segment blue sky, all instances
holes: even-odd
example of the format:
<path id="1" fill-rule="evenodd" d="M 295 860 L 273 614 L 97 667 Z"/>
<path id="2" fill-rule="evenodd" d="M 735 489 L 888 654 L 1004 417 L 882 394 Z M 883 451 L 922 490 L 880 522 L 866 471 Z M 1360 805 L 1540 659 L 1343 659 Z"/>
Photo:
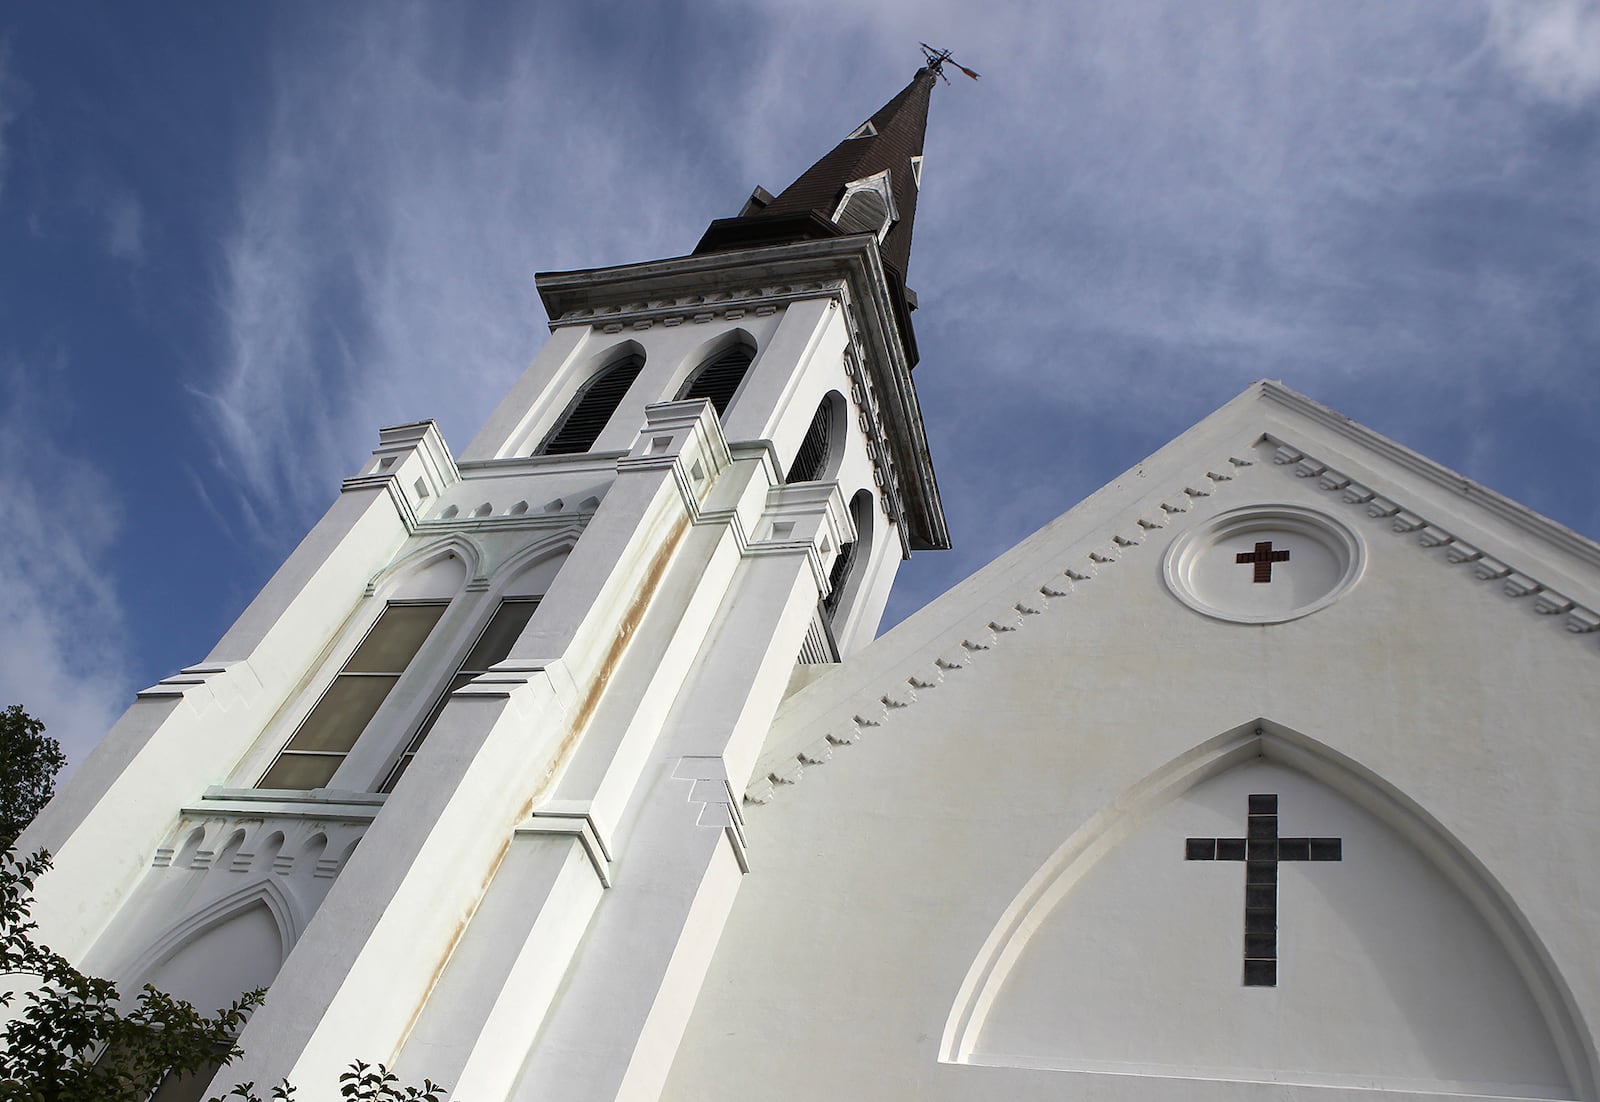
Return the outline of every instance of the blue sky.
<path id="1" fill-rule="evenodd" d="M 1600 4 L 1589 0 L 1299 2 L 787 3 L 411 4 L 17 4 L 0 10 L 0 663 L 0 703 L 22 702 L 80 759 L 142 686 L 201 658 L 369 453 L 380 425 L 432 417 L 459 449 L 534 353 L 546 333 L 532 273 L 677 256 L 759 184 L 777 191 L 903 85 L 918 64 L 917 40 L 946 45 L 985 76 L 935 93 L 910 283 L 920 293 L 918 382 L 956 548 L 907 563 L 890 615 L 901 618 L 1263 376 L 1288 384 L 1593 538 L 1600 533 L 1594 450 L 1600 381 Z"/>

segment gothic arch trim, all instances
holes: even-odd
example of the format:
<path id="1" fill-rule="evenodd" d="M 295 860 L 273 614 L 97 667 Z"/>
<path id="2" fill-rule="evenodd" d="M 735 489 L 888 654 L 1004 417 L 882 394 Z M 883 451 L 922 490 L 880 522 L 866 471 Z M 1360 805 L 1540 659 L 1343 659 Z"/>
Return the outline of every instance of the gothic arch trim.
<path id="1" fill-rule="evenodd" d="M 553 558 L 571 554 L 584 530 L 575 525 L 550 534 L 526 547 L 520 549 L 492 568 L 486 580 L 485 589 L 496 599 L 502 594 L 509 583 L 524 571 L 537 566 Z"/>
<path id="2" fill-rule="evenodd" d="M 459 556 L 465 567 L 465 579 L 456 592 L 444 596 L 454 599 L 476 580 L 480 580 L 483 567 L 483 555 L 477 544 L 461 534 L 450 534 L 405 555 L 380 571 L 369 582 L 364 595 L 370 597 L 392 589 L 402 583 L 406 577 L 425 569 L 450 555 Z"/>
<path id="3" fill-rule="evenodd" d="M 1314 739 L 1262 717 L 1206 741 L 1165 764 L 1121 794 L 1081 826 L 1045 862 L 1007 906 L 969 968 L 950 1011 L 938 1052 L 941 1063 L 971 1063 L 987 1016 L 1031 937 L 1065 896 L 1095 864 L 1159 810 L 1191 788 L 1253 758 L 1265 758 L 1305 773 L 1377 817 L 1407 840 L 1461 892 L 1494 933 L 1539 1006 L 1572 1088 L 1584 1099 L 1600 1098 L 1600 1058 L 1573 996 L 1528 920 L 1498 881 L 1455 836 L 1402 791 L 1361 764 Z"/>
<path id="4" fill-rule="evenodd" d="M 235 890 L 188 915 L 170 927 L 134 960 L 127 974 L 139 981 L 179 952 L 193 939 L 223 924 L 258 904 L 264 905 L 274 921 L 282 950 L 279 967 L 304 930 L 305 919 L 292 895 L 271 879 L 262 879 Z"/>

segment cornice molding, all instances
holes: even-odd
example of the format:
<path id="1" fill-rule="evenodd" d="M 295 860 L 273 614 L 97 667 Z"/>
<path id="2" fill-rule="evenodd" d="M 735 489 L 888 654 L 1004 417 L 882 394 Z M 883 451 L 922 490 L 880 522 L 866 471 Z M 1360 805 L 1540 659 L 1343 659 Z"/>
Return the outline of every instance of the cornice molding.
<path id="1" fill-rule="evenodd" d="M 1292 411 L 1296 414 L 1355 443 L 1434 485 L 1451 492 L 1494 516 L 1535 536 L 1600 570 L 1600 545 L 1543 515 L 1403 446 L 1276 381 L 1264 380 L 1256 384 L 1261 397 Z"/>
<path id="2" fill-rule="evenodd" d="M 907 351 L 899 326 L 889 280 L 876 242 L 868 234 L 719 252 L 605 269 L 540 274 L 535 279 L 554 328 L 569 324 L 645 328 L 670 318 L 693 320 L 701 314 L 715 315 L 803 299 L 828 298 L 840 303 L 847 315 L 851 340 L 877 391 L 883 433 L 905 516 L 906 547 L 914 549 L 949 547 L 949 539 Z"/>
<path id="3" fill-rule="evenodd" d="M 1566 631 L 1573 634 L 1586 634 L 1600 629 L 1600 613 L 1563 593 L 1558 585 L 1539 578 L 1536 571 L 1524 571 L 1501 558 L 1487 554 L 1479 545 L 1483 539 L 1467 540 L 1396 500 L 1396 495 L 1381 492 L 1334 468 L 1274 434 L 1266 432 L 1262 439 L 1273 448 L 1273 464 L 1315 484 L 1322 492 L 1337 494 L 1344 505 L 1362 509 L 1368 518 L 1387 523 L 1394 533 L 1416 533 L 1418 546 L 1437 554 L 1448 565 L 1471 565 L 1471 577 L 1479 581 L 1498 581 L 1501 594 L 1513 599 L 1534 598 L 1530 606 L 1540 615 L 1564 615 Z M 1495 514 L 1513 520 L 1533 537 L 1548 539 L 1547 528 L 1588 544 L 1581 537 L 1514 503 L 1505 502 L 1516 510 L 1514 515 L 1497 510 Z M 1486 496 L 1492 493 L 1456 476 L 1452 477 Z M 1485 504 L 1482 498 L 1474 497 L 1475 504 Z"/>
<path id="4" fill-rule="evenodd" d="M 1563 616 L 1566 631 L 1576 636 L 1600 632 L 1600 602 L 1583 603 L 1554 582 L 1504 556 L 1487 554 L 1482 537 L 1456 532 L 1403 503 L 1406 495 L 1366 484 L 1321 461 L 1275 432 L 1262 432 L 1253 450 L 1234 455 L 1160 500 L 1156 509 L 1114 526 L 1071 566 L 1039 583 L 994 618 L 962 635 L 960 645 L 931 659 L 916 659 L 867 690 L 850 694 L 855 704 L 828 709 L 847 718 L 844 722 L 827 722 L 827 734 L 799 745 L 794 739 L 762 756 L 744 798 L 748 804 L 767 804 L 783 786 L 799 783 L 807 767 L 827 763 L 837 747 L 853 744 L 901 710 L 914 706 L 949 675 L 965 669 L 1087 583 L 1134 551 L 1153 530 L 1165 527 L 1172 514 L 1186 512 L 1195 501 L 1223 490 L 1237 468 L 1254 465 L 1261 457 L 1303 479 L 1315 479 L 1316 487 L 1400 533 L 1415 533 L 1417 547 L 1447 565 L 1470 565 L 1475 580 L 1499 582 L 1499 592 L 1543 616 Z M 1418 474 L 1513 523 L 1532 538 L 1546 540 L 1600 565 L 1600 546 L 1274 383 L 1258 383 L 1261 394 L 1395 461 L 1406 472 Z"/>

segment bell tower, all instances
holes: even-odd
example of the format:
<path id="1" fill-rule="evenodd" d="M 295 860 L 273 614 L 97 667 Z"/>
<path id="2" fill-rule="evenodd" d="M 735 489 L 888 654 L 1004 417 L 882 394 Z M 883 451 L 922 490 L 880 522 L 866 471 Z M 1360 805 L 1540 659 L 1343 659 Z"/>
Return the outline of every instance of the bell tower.
<path id="1" fill-rule="evenodd" d="M 55 853 L 34 911 L 46 941 L 88 967 L 134 985 L 154 978 L 208 1008 L 259 982 L 270 994 L 239 1040 L 246 1055 L 216 1082 L 291 1080 L 317 1091 L 355 1058 L 451 1084 L 458 1098 L 656 1098 L 742 875 L 750 868 L 739 804 L 775 712 L 791 684 L 873 639 L 900 560 L 949 543 L 911 373 L 917 359 L 908 268 L 933 70 L 921 69 L 902 91 L 777 196 L 758 188 L 737 216 L 714 221 L 689 256 L 537 277 L 552 336 L 476 437 L 455 457 L 431 422 L 390 427 L 326 514 L 204 661 L 145 691 L 19 844 Z"/>

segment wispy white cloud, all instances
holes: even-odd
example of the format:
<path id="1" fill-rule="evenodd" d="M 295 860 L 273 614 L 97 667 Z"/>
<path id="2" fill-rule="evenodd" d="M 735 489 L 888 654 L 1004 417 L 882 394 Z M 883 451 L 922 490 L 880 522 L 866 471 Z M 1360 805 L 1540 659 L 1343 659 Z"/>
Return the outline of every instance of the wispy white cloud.
<path id="1" fill-rule="evenodd" d="M 494 75 L 461 71 L 456 29 L 438 8 L 396 4 L 349 13 L 359 22 L 309 48 L 302 41 L 277 56 L 271 128 L 241 167 L 242 190 L 223 256 L 224 361 L 218 378 L 196 387 L 204 418 L 212 425 L 223 471 L 273 540 L 299 530 L 357 464 L 382 424 L 434 417 L 459 448 L 542 341 L 542 315 L 531 280 L 535 268 L 615 262 L 687 248 L 660 206 L 640 202 L 642 188 L 669 193 L 685 162 L 651 134 L 626 99 L 588 100 L 571 95 L 581 60 L 535 32 L 525 35 L 525 47 L 482 62 Z M 551 215 L 561 209 L 587 212 L 583 225 Z M 607 233 L 605 214 L 625 210 Z"/>
<path id="2" fill-rule="evenodd" d="M 122 516 L 110 480 L 74 450 L 61 444 L 72 411 L 61 390 L 62 365 L 42 367 L 0 360 L 0 470 L 27 474 L 0 480 L 0 514 L 6 518 L 6 538 L 0 542 L 0 704 L 16 703 L 44 722 L 75 764 L 92 748 L 130 701 L 133 686 L 126 662 L 127 640 L 112 558 Z"/>
<path id="3" fill-rule="evenodd" d="M 783 5 L 727 0 L 682 33 L 696 44 L 654 43 L 627 57 L 670 56 L 673 73 L 641 73 L 616 59 L 630 45 L 571 25 L 507 21 L 488 46 L 425 6 L 358 9 L 280 53 L 271 126 L 236 173 L 243 182 L 225 261 L 223 370 L 199 386 L 219 454 L 216 491 L 235 479 L 235 511 L 281 543 L 299 531 L 360 459 L 378 424 L 433 416 L 463 442 L 541 340 L 530 270 L 600 265 L 683 252 L 708 219 L 732 212 L 753 183 L 779 189 L 909 78 L 919 39 L 950 46 L 984 78 L 937 91 L 910 280 L 920 293 L 921 388 L 950 509 L 972 519 L 958 539 L 1009 542 L 1026 529 L 996 530 L 994 494 L 1024 465 L 1053 463 L 1052 436 L 963 432 L 976 382 L 999 408 L 1037 410 L 1042 422 L 1116 437 L 1111 475 L 1262 376 L 1279 377 L 1360 417 L 1389 416 L 1382 428 L 1427 451 L 1454 441 L 1502 394 L 1564 406 L 1600 403 L 1570 350 L 1594 345 L 1592 298 L 1600 263 L 1585 247 L 1600 227 L 1586 159 L 1558 172 L 1562 149 L 1529 121 L 1543 103 L 1504 94 L 1504 64 L 1522 65 L 1541 96 L 1587 96 L 1593 2 L 1520 5 L 1408 3 L 1332 7 L 1164 0 L 975 6 L 961 2 Z M 1498 457 L 1510 450 L 1481 442 L 1472 455 Z M 1493 468 L 1467 472 L 1495 485 Z"/>
<path id="4" fill-rule="evenodd" d="M 1600 3 L 1595 0 L 1491 0 L 1490 40 L 1506 67 L 1538 95 L 1569 106 L 1579 106 L 1600 94 Z"/>

